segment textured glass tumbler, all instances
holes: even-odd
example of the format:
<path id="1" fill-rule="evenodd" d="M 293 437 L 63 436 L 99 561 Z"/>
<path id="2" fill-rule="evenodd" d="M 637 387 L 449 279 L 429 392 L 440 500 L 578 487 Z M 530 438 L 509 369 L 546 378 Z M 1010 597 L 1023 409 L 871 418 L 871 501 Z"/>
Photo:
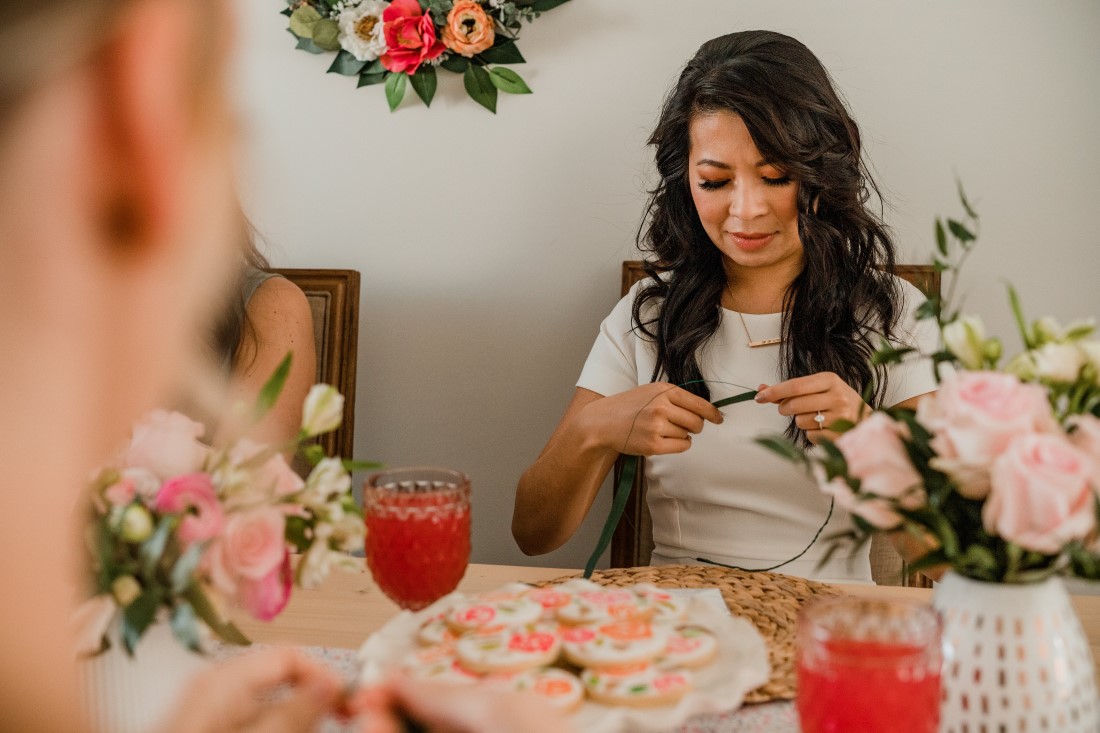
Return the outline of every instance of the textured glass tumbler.
<path id="1" fill-rule="evenodd" d="M 802 733 L 855 733 L 885 731 L 906 731 L 910 733 L 936 733 L 939 727 L 942 655 L 941 641 L 942 625 L 939 615 L 928 605 L 898 600 L 876 600 L 847 597 L 817 602 L 805 608 L 798 620 L 798 709 Z"/>
<path id="2" fill-rule="evenodd" d="M 404 609 L 417 610 L 424 608 L 455 589 L 465 572 L 470 552 L 470 479 L 462 472 L 439 468 L 404 468 L 377 473 L 368 478 L 364 487 L 364 511 L 366 527 L 366 557 L 374 580 L 386 595 Z"/>

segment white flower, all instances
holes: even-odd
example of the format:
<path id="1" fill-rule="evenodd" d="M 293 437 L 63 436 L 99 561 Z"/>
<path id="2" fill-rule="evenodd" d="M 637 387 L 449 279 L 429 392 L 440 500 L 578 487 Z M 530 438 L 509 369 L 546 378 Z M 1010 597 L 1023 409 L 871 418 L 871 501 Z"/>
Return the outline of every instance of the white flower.
<path id="1" fill-rule="evenodd" d="M 120 534 L 123 540 L 133 543 L 139 543 L 145 541 L 153 533 L 153 520 L 148 510 L 140 504 L 132 504 L 125 509 L 120 522 Z"/>
<path id="2" fill-rule="evenodd" d="M 1023 352 L 1012 359 L 1005 367 L 1004 371 L 1015 376 L 1022 381 L 1027 382 L 1035 380 L 1037 373 L 1037 368 L 1031 352 Z"/>
<path id="3" fill-rule="evenodd" d="M 305 491 L 302 498 L 304 503 L 311 504 L 325 504 L 331 496 L 341 496 L 347 493 L 351 487 L 351 476 L 343 466 L 341 461 L 336 458 L 325 458 L 316 465 L 307 478 Z"/>
<path id="4" fill-rule="evenodd" d="M 1100 341 L 1083 341 L 1078 343 L 1078 346 L 1081 351 L 1083 356 L 1093 368 L 1097 376 L 1097 384 L 1100 385 Z"/>
<path id="5" fill-rule="evenodd" d="M 976 316 L 963 316 L 946 325 L 943 330 L 943 338 L 946 346 L 960 361 L 964 367 L 973 370 L 981 369 L 984 364 L 985 346 L 985 332 L 983 322 Z"/>
<path id="6" fill-rule="evenodd" d="M 1057 321 L 1052 317 L 1048 316 L 1044 316 L 1035 321 L 1033 325 L 1034 334 L 1037 340 L 1039 345 L 1052 342 L 1061 342 L 1065 337 L 1065 331 Z"/>
<path id="7" fill-rule="evenodd" d="M 311 437 L 335 430 L 340 424 L 342 420 L 344 403 L 344 398 L 332 385 L 318 384 L 312 387 L 304 403 L 302 429 L 306 437 Z"/>
<path id="8" fill-rule="evenodd" d="M 1046 381 L 1069 384 L 1076 381 L 1080 371 L 1085 362 L 1085 358 L 1081 351 L 1075 345 L 1058 343 L 1047 343 L 1033 353 L 1036 369 L 1039 377 Z"/>
<path id="9" fill-rule="evenodd" d="M 337 19 L 340 30 L 339 39 L 341 47 L 353 55 L 357 60 L 366 62 L 373 61 L 386 52 L 387 48 L 383 32 L 382 14 L 389 4 L 378 0 L 364 0 L 363 2 L 345 7 L 340 13 Z"/>
<path id="10" fill-rule="evenodd" d="M 301 560 L 300 583 L 303 588 L 313 588 L 318 586 L 327 576 L 330 570 L 333 558 L 333 554 L 329 546 L 328 538 L 331 533 L 331 527 L 320 523 L 315 529 L 315 538 L 309 549 Z"/>

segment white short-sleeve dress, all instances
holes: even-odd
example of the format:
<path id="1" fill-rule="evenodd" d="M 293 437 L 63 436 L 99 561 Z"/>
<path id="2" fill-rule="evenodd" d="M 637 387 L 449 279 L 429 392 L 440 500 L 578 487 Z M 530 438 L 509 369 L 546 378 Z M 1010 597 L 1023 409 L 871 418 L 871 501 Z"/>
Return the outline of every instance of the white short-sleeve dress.
<path id="1" fill-rule="evenodd" d="M 707 424 L 686 453 L 647 457 L 646 474 L 655 545 L 653 564 L 694 564 L 701 558 L 752 570 L 769 568 L 799 554 L 807 547 L 827 516 L 830 502 L 800 469 L 753 442 L 758 436 L 783 434 L 790 419 L 778 414 L 776 406 L 748 401 L 723 408 L 725 419 L 722 425 Z M 656 357 L 654 345 L 634 330 L 631 317 L 632 303 L 643 282 L 634 286 L 604 321 L 576 385 L 607 397 L 650 383 Z M 710 383 L 712 401 L 781 381 L 778 345 L 750 349 L 738 313 L 723 309 L 718 330 L 700 353 L 700 368 L 705 379 L 728 384 Z M 871 582 L 867 546 L 858 553 L 836 552 L 825 566 L 818 567 L 827 546 L 826 538 L 851 527 L 850 515 L 836 507 L 817 542 L 799 558 L 775 571 L 828 581 Z M 914 286 L 898 279 L 904 297 L 903 314 L 896 330 L 898 344 L 917 347 L 924 355 L 935 352 L 939 335 L 933 321 L 916 321 L 914 313 L 924 298 Z M 923 358 L 891 367 L 888 376 L 888 391 L 884 404 L 888 407 L 937 388 L 930 362 Z M 753 341 L 780 336 L 781 313 L 769 314 L 742 314 Z"/>

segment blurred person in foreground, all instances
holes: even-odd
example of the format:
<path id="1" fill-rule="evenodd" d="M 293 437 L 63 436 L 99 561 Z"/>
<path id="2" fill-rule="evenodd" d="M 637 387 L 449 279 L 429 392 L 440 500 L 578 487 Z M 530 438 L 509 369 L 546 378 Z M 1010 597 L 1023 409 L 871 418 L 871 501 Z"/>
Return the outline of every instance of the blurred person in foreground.
<path id="1" fill-rule="evenodd" d="M 83 731 L 69 621 L 78 585 L 81 528 L 78 501 L 90 468 L 104 461 L 142 412 L 175 399 L 200 367 L 204 333 L 230 288 L 241 228 L 231 173 L 233 122 L 223 89 L 233 24 L 224 0 L 0 0 L 0 342 L 3 346 L 0 362 L 0 488 L 6 501 L 0 520 L 0 585 L 6 598 L 0 608 L 0 713 L 4 731 Z M 185 692 L 164 731 L 305 731 L 331 712 L 370 712 L 368 726 L 391 726 L 399 708 L 420 716 L 432 730 L 560 730 L 553 717 L 509 703 L 467 694 L 454 713 L 433 709 L 448 694 L 400 681 L 362 694 L 349 709 L 336 676 L 284 649 L 245 656 L 201 676 Z M 292 687 L 276 704 L 260 701 L 280 684 Z"/>

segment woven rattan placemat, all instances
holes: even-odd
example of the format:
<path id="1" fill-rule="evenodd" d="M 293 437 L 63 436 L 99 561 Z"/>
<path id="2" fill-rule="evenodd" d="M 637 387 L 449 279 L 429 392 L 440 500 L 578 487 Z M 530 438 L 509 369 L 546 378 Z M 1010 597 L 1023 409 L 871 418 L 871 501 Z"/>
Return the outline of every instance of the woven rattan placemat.
<path id="1" fill-rule="evenodd" d="M 771 676 L 768 683 L 746 694 L 745 703 L 757 703 L 795 698 L 796 692 L 795 647 L 795 626 L 799 608 L 812 599 L 840 596 L 840 592 L 824 584 L 786 575 L 764 572 L 748 572 L 713 566 L 646 566 L 598 571 L 590 578 L 598 584 L 623 586 L 638 583 L 648 583 L 667 588 L 696 588 L 715 587 L 720 591 L 732 614 L 746 618 L 754 624 L 766 641 L 771 667 Z M 562 578 L 552 583 L 567 580 Z"/>

